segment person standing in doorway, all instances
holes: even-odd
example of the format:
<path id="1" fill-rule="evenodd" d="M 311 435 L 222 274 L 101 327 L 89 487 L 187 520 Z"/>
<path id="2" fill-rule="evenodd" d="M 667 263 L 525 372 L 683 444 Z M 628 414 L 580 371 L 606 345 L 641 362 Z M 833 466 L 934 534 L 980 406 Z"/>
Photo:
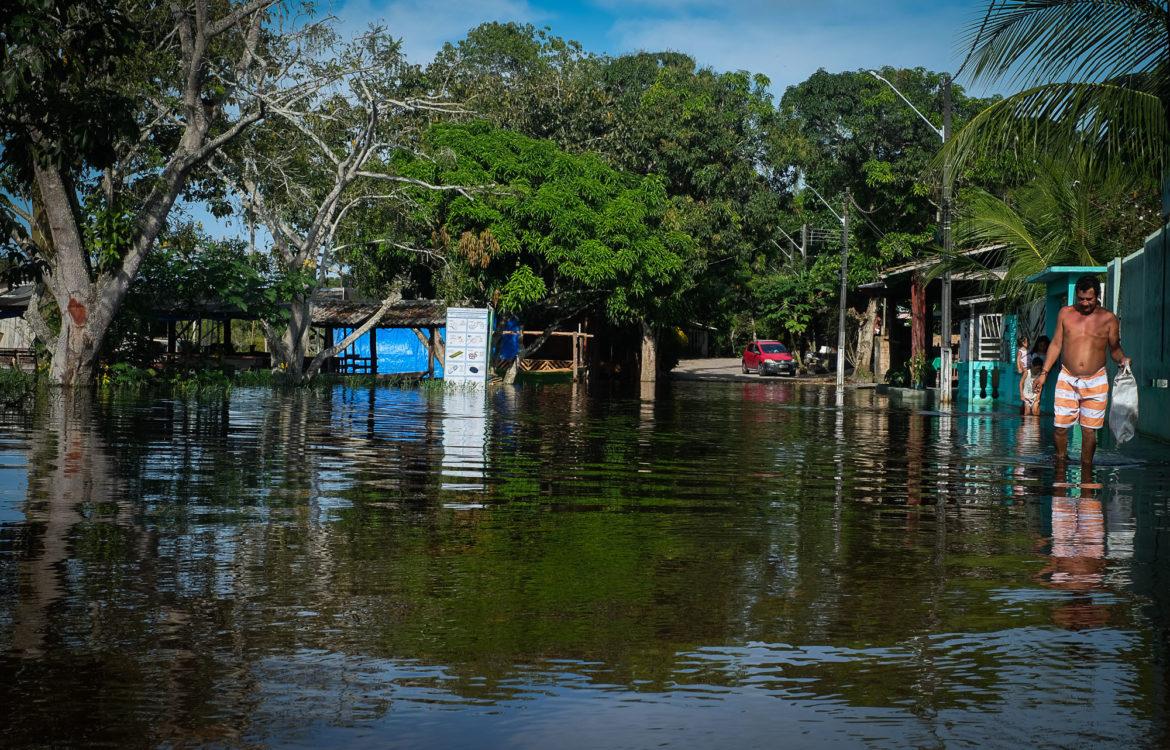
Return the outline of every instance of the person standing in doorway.
<path id="1" fill-rule="evenodd" d="M 1054 437 L 1057 464 L 1066 461 L 1069 429 L 1079 421 L 1082 432 L 1081 464 L 1083 468 L 1091 468 L 1096 447 L 1096 431 L 1103 426 L 1109 385 L 1105 369 L 1105 358 L 1107 350 L 1120 367 L 1131 362 L 1121 348 L 1118 319 L 1114 314 L 1100 307 L 1100 282 L 1095 276 L 1087 275 L 1079 278 L 1075 286 L 1076 303 L 1061 309 L 1057 317 L 1055 334 L 1048 350 L 1041 373 L 1034 381 L 1034 392 L 1040 393 L 1050 371 L 1059 358 L 1062 364 L 1056 387 L 1054 406 L 1056 427 Z"/>

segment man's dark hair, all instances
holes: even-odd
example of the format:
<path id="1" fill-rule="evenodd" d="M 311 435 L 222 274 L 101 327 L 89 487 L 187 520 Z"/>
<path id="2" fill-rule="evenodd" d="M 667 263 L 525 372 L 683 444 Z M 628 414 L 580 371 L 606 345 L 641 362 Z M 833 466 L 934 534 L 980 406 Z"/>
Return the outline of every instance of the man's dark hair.
<path id="1" fill-rule="evenodd" d="M 1077 280 L 1075 288 L 1077 292 L 1081 292 L 1093 290 L 1099 299 L 1101 295 L 1101 284 L 1099 278 L 1094 275 L 1084 275 Z"/>

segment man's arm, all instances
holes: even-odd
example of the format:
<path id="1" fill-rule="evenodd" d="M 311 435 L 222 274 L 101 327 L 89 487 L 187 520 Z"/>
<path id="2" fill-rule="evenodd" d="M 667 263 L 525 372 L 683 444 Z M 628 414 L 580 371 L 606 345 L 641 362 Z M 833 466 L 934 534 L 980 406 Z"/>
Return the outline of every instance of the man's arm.
<path id="1" fill-rule="evenodd" d="M 1065 318 L 1069 308 L 1065 307 L 1060 310 L 1057 319 L 1053 338 L 1049 346 L 1041 375 L 1034 380 L 1034 392 L 1039 393 L 1042 389 L 1046 381 L 1049 372 L 1059 358 L 1063 341 L 1063 331 Z"/>
<path id="2" fill-rule="evenodd" d="M 1131 361 L 1121 348 L 1119 330 L 1119 319 L 1114 315 L 1108 327 L 1108 343 L 1113 360 L 1119 366 L 1124 366 L 1129 365 Z"/>

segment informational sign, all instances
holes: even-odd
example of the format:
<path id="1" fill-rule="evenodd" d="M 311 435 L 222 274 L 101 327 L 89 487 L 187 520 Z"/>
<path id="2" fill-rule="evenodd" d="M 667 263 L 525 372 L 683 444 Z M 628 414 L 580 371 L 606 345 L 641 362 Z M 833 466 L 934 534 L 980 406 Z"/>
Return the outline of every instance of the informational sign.
<path id="1" fill-rule="evenodd" d="M 461 383 L 486 383 L 488 376 L 490 336 L 490 309 L 448 307 L 447 313 L 444 372 L 444 377 L 448 382 Z"/>

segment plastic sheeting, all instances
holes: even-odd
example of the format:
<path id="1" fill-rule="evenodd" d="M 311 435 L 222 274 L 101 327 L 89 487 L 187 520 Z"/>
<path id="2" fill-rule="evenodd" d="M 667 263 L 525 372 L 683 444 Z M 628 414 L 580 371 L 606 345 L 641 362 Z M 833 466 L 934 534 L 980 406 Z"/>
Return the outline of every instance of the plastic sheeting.
<path id="1" fill-rule="evenodd" d="M 378 328 L 376 332 L 377 375 L 426 372 L 428 368 L 428 355 L 427 348 L 410 328 Z M 359 338 L 347 351 L 358 356 L 366 357 L 370 356 L 370 337 L 368 334 Z M 435 359 L 435 378 L 443 377 L 443 368 L 440 358 Z M 349 334 L 351 329 L 337 329 L 334 334 L 336 341 Z M 438 336 L 446 339 L 446 328 L 438 328 Z"/>
<path id="2" fill-rule="evenodd" d="M 499 342 L 495 355 L 499 360 L 508 361 L 516 358 L 519 352 L 522 326 L 519 321 L 512 317 L 501 322 L 500 330 L 505 333 L 499 337 Z"/>

